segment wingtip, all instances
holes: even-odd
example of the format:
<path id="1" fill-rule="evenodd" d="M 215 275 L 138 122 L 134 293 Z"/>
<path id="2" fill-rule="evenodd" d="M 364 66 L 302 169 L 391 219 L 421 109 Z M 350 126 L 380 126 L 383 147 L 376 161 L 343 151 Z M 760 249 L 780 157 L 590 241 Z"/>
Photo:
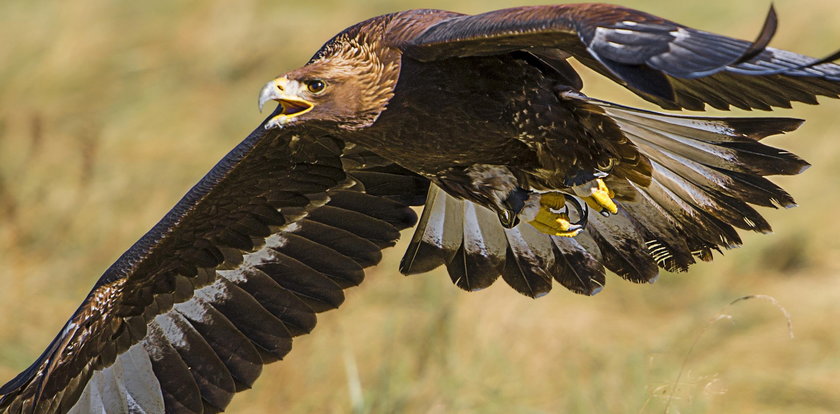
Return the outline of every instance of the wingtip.
<path id="1" fill-rule="evenodd" d="M 802 161 L 802 164 L 797 174 L 800 174 L 804 172 L 810 168 L 811 166 L 811 164 L 805 161 Z"/>
<path id="2" fill-rule="evenodd" d="M 737 65 L 751 60 L 763 52 L 767 47 L 777 31 L 778 25 L 778 17 L 776 13 L 774 5 L 771 2 L 771 4 L 761 30 L 756 39 L 732 65 Z"/>

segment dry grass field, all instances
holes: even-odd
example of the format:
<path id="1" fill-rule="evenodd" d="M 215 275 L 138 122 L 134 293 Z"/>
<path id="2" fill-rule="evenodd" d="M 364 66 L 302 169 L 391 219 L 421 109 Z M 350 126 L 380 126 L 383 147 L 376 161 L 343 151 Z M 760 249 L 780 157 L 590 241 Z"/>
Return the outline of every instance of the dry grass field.
<path id="1" fill-rule="evenodd" d="M 254 389 L 236 397 L 230 413 L 840 413 L 840 154 L 840 102 L 823 99 L 820 107 L 801 105 L 779 114 L 809 119 L 798 132 L 769 140 L 810 160 L 814 166 L 803 175 L 775 180 L 795 195 L 801 207 L 790 210 L 762 210 L 774 225 L 774 235 L 744 235 L 746 245 L 684 274 L 666 274 L 654 285 L 635 286 L 612 275 L 604 292 L 594 297 L 581 297 L 559 288 L 537 301 L 520 296 L 500 282 L 485 291 L 470 294 L 456 289 L 442 272 L 405 278 L 396 269 L 404 244 L 387 251 L 383 264 L 370 271 L 363 286 L 349 290 L 344 307 L 322 315 L 314 334 L 299 338 L 286 361 L 268 366 Z M 161 217 L 193 183 L 262 119 L 256 108 L 256 94 L 266 80 L 304 63 L 328 37 L 351 24 L 377 14 L 408 8 L 443 8 L 472 13 L 522 4 L 511 0 L 465 0 L 169 1 L 116 2 L 108 0 L 49 1 L 7 0 L 0 2 L 0 368 L 0 383 L 11 378 L 36 358 L 87 293 L 102 271 Z M 622 3 L 703 29 L 751 39 L 760 28 L 769 0 L 686 0 L 682 1 L 628 0 Z M 836 0 L 775 0 L 781 23 L 774 46 L 820 56 L 840 47 L 840 3 Z M 595 76 L 587 76 L 587 94 L 645 107 L 642 101 Z M 790 338 L 784 313 L 767 299 L 729 303 L 746 295 L 771 295 L 790 315 L 794 339 Z"/>

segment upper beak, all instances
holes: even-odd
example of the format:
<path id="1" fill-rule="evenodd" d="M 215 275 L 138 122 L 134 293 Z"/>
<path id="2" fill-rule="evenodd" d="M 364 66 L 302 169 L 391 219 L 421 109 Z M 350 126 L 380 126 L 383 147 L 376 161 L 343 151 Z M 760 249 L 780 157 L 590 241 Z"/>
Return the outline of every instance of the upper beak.
<path id="1" fill-rule="evenodd" d="M 281 86 L 278 85 L 280 79 L 284 80 L 284 85 L 288 82 L 285 77 L 267 82 L 260 91 L 258 105 L 261 113 L 265 105 L 268 101 L 277 100 L 282 97 L 282 92 Z"/>
<path id="2" fill-rule="evenodd" d="M 260 92 L 258 101 L 260 112 L 268 101 L 276 101 L 280 103 L 282 109 L 276 118 L 282 116 L 286 120 L 292 117 L 297 116 L 309 111 L 314 107 L 314 103 L 310 102 L 299 97 L 296 93 L 299 86 L 297 83 L 290 82 L 286 77 L 281 77 L 266 83 Z"/>
<path id="3" fill-rule="evenodd" d="M 276 99 L 279 96 L 276 91 L 276 87 L 273 80 L 264 85 L 259 94 L 258 106 L 261 113 L 263 109 L 266 102 Z"/>

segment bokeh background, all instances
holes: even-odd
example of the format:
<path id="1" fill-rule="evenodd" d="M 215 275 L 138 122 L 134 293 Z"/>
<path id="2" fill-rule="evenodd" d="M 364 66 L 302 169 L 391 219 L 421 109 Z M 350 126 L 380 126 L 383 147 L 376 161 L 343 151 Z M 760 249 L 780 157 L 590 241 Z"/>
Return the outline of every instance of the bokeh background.
<path id="1" fill-rule="evenodd" d="M 229 411 L 235 413 L 722 413 L 840 413 L 840 221 L 837 214 L 840 200 L 840 102 L 824 99 L 821 107 L 801 105 L 779 114 L 809 119 L 799 131 L 769 141 L 799 154 L 815 165 L 803 175 L 776 179 L 794 195 L 802 206 L 792 210 L 763 210 L 775 228 L 773 236 L 744 234 L 745 246 L 685 274 L 665 275 L 654 285 L 635 286 L 612 275 L 605 291 L 594 297 L 579 297 L 560 288 L 538 301 L 519 296 L 501 282 L 480 293 L 461 292 L 441 272 L 405 278 L 395 270 L 404 244 L 387 251 L 383 265 L 371 270 L 363 286 L 349 290 L 343 308 L 322 315 L 314 334 L 299 338 L 287 360 L 268 366 L 253 390 L 238 395 Z M 465 0 L 170 1 L 116 2 L 108 0 L 51 1 L 7 0 L 0 2 L 0 368 L 0 382 L 7 381 L 36 358 L 87 293 L 102 271 L 161 217 L 193 183 L 262 119 L 255 106 L 258 89 L 269 78 L 303 64 L 326 39 L 346 26 L 371 16 L 407 8 L 442 8 L 471 13 L 518 5 L 519 1 Z M 770 2 L 764 0 L 627 0 L 622 3 L 704 29 L 751 40 L 757 32 Z M 775 0 L 782 23 L 774 46 L 822 56 L 840 47 L 840 2 L 836 0 Z M 586 93 L 628 104 L 650 106 L 588 72 Z M 795 338 L 791 340 L 784 312 L 768 300 L 732 301 L 745 295 L 771 295 L 789 314 Z"/>

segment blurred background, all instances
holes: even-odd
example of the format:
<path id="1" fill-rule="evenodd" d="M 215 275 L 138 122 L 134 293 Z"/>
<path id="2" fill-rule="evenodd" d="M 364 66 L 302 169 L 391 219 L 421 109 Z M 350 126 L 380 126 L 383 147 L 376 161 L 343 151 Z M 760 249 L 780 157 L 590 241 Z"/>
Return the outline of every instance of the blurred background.
<path id="1" fill-rule="evenodd" d="M 229 413 L 601 413 L 840 412 L 840 220 L 837 215 L 840 168 L 840 101 L 821 99 L 823 106 L 800 105 L 777 114 L 809 119 L 799 131 L 768 141 L 797 153 L 814 165 L 805 175 L 775 179 L 795 196 L 801 207 L 786 211 L 762 209 L 776 230 L 772 235 L 744 234 L 745 246 L 685 274 L 665 274 L 656 285 L 636 286 L 610 275 L 606 290 L 595 297 L 580 297 L 560 288 L 537 301 L 518 295 L 501 282 L 483 292 L 467 293 L 453 287 L 443 272 L 405 278 L 396 271 L 404 244 L 387 251 L 383 265 L 371 270 L 363 286 L 349 290 L 343 308 L 322 315 L 314 334 L 299 338 L 287 360 L 266 367 L 253 390 L 237 395 Z M 0 383 L 10 379 L 40 354 L 108 265 L 150 228 L 209 168 L 263 119 L 256 109 L 257 91 L 270 78 L 304 63 L 323 42 L 343 28 L 371 16 L 408 8 L 441 8 L 471 13 L 523 4 L 517 1 L 488 0 L 258 1 L 171 1 L 117 2 L 106 0 L 63 2 L 8 0 L 0 2 L 0 247 Z M 621 3 L 703 29 L 752 40 L 762 24 L 769 0 L 688 0 L 682 1 L 628 0 Z M 836 0 L 775 0 L 781 24 L 774 46 L 821 57 L 840 46 L 840 3 Z M 602 78 L 586 73 L 587 94 L 643 107 L 651 107 Z M 768 300 L 733 301 L 745 295 L 771 295 L 788 312 L 795 338 L 791 339 L 785 314 Z"/>

